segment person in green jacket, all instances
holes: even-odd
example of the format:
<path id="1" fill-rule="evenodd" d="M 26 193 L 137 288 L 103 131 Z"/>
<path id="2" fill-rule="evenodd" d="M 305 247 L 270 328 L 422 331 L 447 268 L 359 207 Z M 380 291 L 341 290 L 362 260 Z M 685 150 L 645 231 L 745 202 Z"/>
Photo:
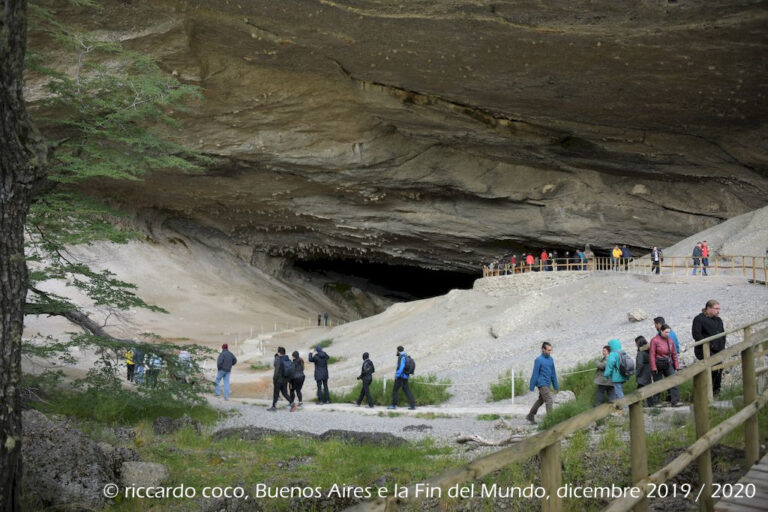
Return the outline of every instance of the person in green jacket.
<path id="1" fill-rule="evenodd" d="M 605 378 L 612 382 L 614 387 L 614 396 L 616 400 L 624 397 L 623 390 L 623 383 L 627 381 L 627 378 L 621 375 L 619 368 L 622 348 L 619 339 L 611 339 L 608 344 L 611 350 L 606 363 L 606 367 L 604 373 Z"/>

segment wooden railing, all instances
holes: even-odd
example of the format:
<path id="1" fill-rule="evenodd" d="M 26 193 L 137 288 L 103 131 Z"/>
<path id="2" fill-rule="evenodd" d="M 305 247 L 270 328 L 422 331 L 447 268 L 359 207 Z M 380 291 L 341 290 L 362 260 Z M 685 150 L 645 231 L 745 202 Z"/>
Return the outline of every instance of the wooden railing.
<path id="1" fill-rule="evenodd" d="M 647 256 L 639 259 L 616 259 L 609 257 L 596 257 L 585 260 L 559 258 L 555 260 L 539 261 L 531 265 L 517 262 L 514 266 L 506 262 L 494 267 L 482 266 L 483 277 L 510 275 L 529 272 L 566 271 L 611 271 L 650 275 L 654 273 L 669 275 L 691 275 L 696 269 L 696 275 L 702 276 L 715 275 L 742 276 L 756 283 L 768 285 L 766 276 L 768 261 L 767 257 L 743 256 L 717 256 L 709 259 L 706 267 L 700 262 L 698 266 L 694 266 L 694 260 L 690 257 L 664 257 L 663 261 L 655 265 Z"/>
<path id="2" fill-rule="evenodd" d="M 644 512 L 648 510 L 647 495 L 653 488 L 677 475 L 693 462 L 697 461 L 701 492 L 698 500 L 702 511 L 713 511 L 713 485 L 711 447 L 726 435 L 744 423 L 746 467 L 757 463 L 759 455 L 758 411 L 768 403 L 768 392 L 757 395 L 757 375 L 766 371 L 768 367 L 756 371 L 756 348 L 760 348 L 760 353 L 765 352 L 768 345 L 768 317 L 758 322 L 699 341 L 694 345 L 703 345 L 704 359 L 667 378 L 644 387 L 610 404 L 603 404 L 501 450 L 474 460 L 463 466 L 449 470 L 422 483 L 433 488 L 440 487 L 444 492 L 454 485 L 474 481 L 511 464 L 525 461 L 536 455 L 540 456 L 541 484 L 550 498 L 541 500 L 542 510 L 548 512 L 561 512 L 563 504 L 556 491 L 562 486 L 561 443 L 566 437 L 593 424 L 617 410 L 629 407 L 631 474 L 633 486 L 640 490 L 637 496 L 628 496 L 614 501 L 604 510 L 614 512 L 627 511 Z M 694 397 L 693 401 L 696 441 L 665 467 L 649 475 L 643 404 L 644 400 L 685 382 L 693 378 Z M 726 360 L 739 355 L 742 369 L 744 405 L 740 411 L 715 427 L 710 429 L 709 404 L 711 393 L 711 370 L 724 366 Z M 393 511 L 404 499 L 391 496 L 357 505 L 348 509 L 358 511 Z M 744 340 L 712 356 L 709 350 L 709 343 L 724 336 L 743 333 Z M 408 487 L 408 496 L 416 496 L 416 485 Z M 763 323 L 762 330 L 756 330 Z"/>

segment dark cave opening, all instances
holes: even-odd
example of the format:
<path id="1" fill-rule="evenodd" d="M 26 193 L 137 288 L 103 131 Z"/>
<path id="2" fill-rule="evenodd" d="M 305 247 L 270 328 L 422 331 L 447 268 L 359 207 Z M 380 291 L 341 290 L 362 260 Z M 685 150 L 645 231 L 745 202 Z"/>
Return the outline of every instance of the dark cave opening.
<path id="1" fill-rule="evenodd" d="M 470 289 L 477 278 L 481 277 L 479 268 L 477 273 L 427 269 L 415 266 L 376 263 L 345 259 L 313 259 L 295 261 L 293 266 L 308 273 L 322 275 L 330 279 L 368 290 L 383 296 L 399 300 L 411 300 L 427 298 L 446 294 L 453 289 Z"/>

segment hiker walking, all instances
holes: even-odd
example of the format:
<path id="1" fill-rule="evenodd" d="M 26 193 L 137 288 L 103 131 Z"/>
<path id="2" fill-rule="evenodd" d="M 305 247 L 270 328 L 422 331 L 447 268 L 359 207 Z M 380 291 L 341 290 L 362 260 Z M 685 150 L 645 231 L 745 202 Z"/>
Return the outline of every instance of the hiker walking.
<path id="1" fill-rule="evenodd" d="M 398 357 L 395 375 L 395 380 L 393 392 L 393 402 L 387 409 L 396 409 L 399 401 L 399 392 L 402 387 L 409 402 L 409 410 L 415 409 L 415 401 L 409 386 L 409 376 L 413 373 L 415 365 L 412 358 L 406 354 L 403 346 L 397 346 L 397 357 Z"/>
<path id="2" fill-rule="evenodd" d="M 277 412 L 276 404 L 279 399 L 280 393 L 291 405 L 291 411 L 295 410 L 287 390 L 288 382 L 293 378 L 294 366 L 290 358 L 286 355 L 286 351 L 284 347 L 278 347 L 277 352 L 274 357 L 273 365 L 274 369 L 273 378 L 273 397 L 272 406 L 266 410 L 270 412 Z"/>
<path id="3" fill-rule="evenodd" d="M 322 315 L 319 313 L 318 312 L 317 319 L 317 326 L 321 326 L 322 322 Z"/>
<path id="4" fill-rule="evenodd" d="M 539 397 L 533 405 L 526 418 L 532 424 L 536 423 L 534 418 L 541 405 L 546 405 L 547 414 L 551 413 L 553 406 L 552 394 L 550 387 L 559 392 L 559 388 L 554 361 L 551 356 L 552 350 L 552 345 L 548 342 L 543 342 L 541 349 L 541 354 L 535 360 L 530 382 L 529 389 L 532 392 L 536 386 L 539 391 Z"/>
<path id="5" fill-rule="evenodd" d="M 224 343 L 221 348 L 222 350 L 218 357 L 217 361 L 216 396 L 220 396 L 220 384 L 223 379 L 224 386 L 224 399 L 228 400 L 230 389 L 230 377 L 232 368 L 237 362 L 237 360 L 233 353 L 228 350 L 228 344 Z"/>
<path id="6" fill-rule="evenodd" d="M 297 408 L 303 406 L 302 392 L 301 392 L 305 379 L 304 369 L 305 364 L 298 351 L 292 352 L 293 374 L 289 384 L 290 396 L 291 412 L 295 412 Z M 298 397 L 298 404 L 294 401 Z"/>
<path id="7" fill-rule="evenodd" d="M 373 363 L 369 358 L 369 353 L 365 351 L 362 355 L 363 361 L 361 370 L 361 374 L 356 378 L 362 382 L 362 388 L 359 396 L 356 402 L 356 406 L 360 406 L 364 398 L 367 400 L 368 406 L 369 408 L 373 408 L 374 404 L 370 389 L 370 385 L 372 381 L 372 374 L 376 371 Z"/>
<path id="8" fill-rule="evenodd" d="M 133 378 L 133 382 L 137 385 L 142 385 L 145 371 L 145 355 L 144 351 L 140 348 L 134 348 L 133 351 L 133 361 L 135 366 L 134 371 Z"/>
<path id="9" fill-rule="evenodd" d="M 323 315 L 324 320 L 324 324 L 327 328 L 328 324 L 329 318 L 329 315 L 326 311 Z"/>
<path id="10" fill-rule="evenodd" d="M 679 355 L 681 352 L 678 338 L 675 332 L 670 327 L 669 337 L 672 341 L 674 345 L 676 353 Z M 654 324 L 657 334 L 660 334 L 662 330 L 662 326 L 666 324 L 664 317 L 658 316 L 653 319 Z"/>
<path id="11" fill-rule="evenodd" d="M 530 253 L 526 255 L 525 260 L 529 272 L 532 271 L 534 263 L 535 263 L 535 259 L 532 253 Z"/>
<path id="12" fill-rule="evenodd" d="M 132 348 L 128 348 L 125 353 L 125 357 L 127 370 L 127 381 L 133 381 L 134 372 L 135 368 L 134 359 L 134 353 Z"/>
<path id="13" fill-rule="evenodd" d="M 720 303 L 715 300 L 708 300 L 701 312 L 694 319 L 692 325 L 692 336 L 695 341 L 699 341 L 724 332 L 723 320 L 719 317 L 720 311 Z M 709 342 L 710 352 L 711 356 L 725 349 L 726 345 L 726 336 L 723 336 L 713 341 Z M 713 395 L 719 394 L 721 387 L 722 370 L 716 370 L 712 372 Z M 697 359 L 703 360 L 703 346 L 699 345 L 694 348 L 694 353 Z"/>
<path id="14" fill-rule="evenodd" d="M 652 272 L 655 272 L 656 274 L 660 274 L 660 265 L 663 260 L 663 253 L 661 249 L 654 245 L 651 252 Z"/>
<path id="15" fill-rule="evenodd" d="M 595 402 L 595 407 L 607 401 L 612 402 L 614 398 L 614 388 L 612 382 L 605 378 L 604 374 L 607 358 L 610 352 L 610 347 L 606 344 L 602 349 L 602 357 L 596 364 L 596 374 L 593 382 L 597 385 L 597 394 Z"/>
<path id="16" fill-rule="evenodd" d="M 633 255 L 631 249 L 625 245 L 622 245 L 621 252 L 622 250 L 622 256 L 621 256 L 624 261 L 624 267 L 625 271 L 628 271 L 628 267 L 633 257 Z"/>
<path id="17" fill-rule="evenodd" d="M 644 336 L 639 336 L 635 338 L 635 343 L 637 347 L 636 364 L 636 375 L 637 389 L 649 385 L 653 382 L 650 361 L 650 345 Z M 646 399 L 646 405 L 653 406 L 656 400 L 656 396 L 653 396 Z"/>
<path id="18" fill-rule="evenodd" d="M 147 384 L 154 389 L 157 385 L 157 380 L 162 367 L 162 358 L 155 354 L 147 354 Z"/>
<path id="19" fill-rule="evenodd" d="M 330 404 L 328 385 L 328 373 L 327 362 L 329 357 L 319 344 L 315 348 L 316 352 L 314 355 L 311 350 L 308 356 L 309 362 L 313 362 L 315 366 L 314 372 L 314 376 L 317 386 L 317 394 L 318 404 Z"/>
<path id="20" fill-rule="evenodd" d="M 618 271 L 619 269 L 620 261 L 622 257 L 622 252 L 621 248 L 616 244 L 612 250 L 611 255 L 611 270 Z"/>
<path id="21" fill-rule="evenodd" d="M 665 324 L 661 327 L 660 332 L 657 336 L 653 337 L 650 343 L 650 363 L 654 382 L 673 376 L 679 369 L 679 364 L 678 355 L 670 337 L 670 327 Z M 674 406 L 682 405 L 679 399 L 679 392 L 677 386 L 669 389 L 670 403 Z"/>
<path id="22" fill-rule="evenodd" d="M 619 339 L 611 339 L 608 344 L 610 349 L 610 353 L 606 362 L 606 368 L 604 372 L 604 376 L 613 383 L 614 389 L 615 399 L 619 399 L 624 397 L 623 388 L 623 383 L 627 381 L 628 377 L 622 374 L 620 369 L 622 357 L 626 360 L 629 356 L 623 352 Z"/>

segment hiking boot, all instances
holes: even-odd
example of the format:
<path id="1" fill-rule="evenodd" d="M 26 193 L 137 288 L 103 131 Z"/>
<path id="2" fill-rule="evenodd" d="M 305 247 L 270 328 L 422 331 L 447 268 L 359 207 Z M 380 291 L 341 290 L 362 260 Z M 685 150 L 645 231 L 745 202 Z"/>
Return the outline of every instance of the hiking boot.
<path id="1" fill-rule="evenodd" d="M 414 406 L 409 406 L 408 409 L 410 410 L 414 410 L 417 408 Z"/>
<path id="2" fill-rule="evenodd" d="M 303 402 L 299 402 L 298 405 L 298 407 L 303 407 Z"/>
<path id="3" fill-rule="evenodd" d="M 683 402 L 677 402 L 671 405 L 674 407 L 681 407 L 685 405 Z"/>
<path id="4" fill-rule="evenodd" d="M 526 416 L 526 420 L 530 423 L 535 425 L 536 423 L 536 422 L 533 415 L 529 414 L 527 415 Z"/>
<path id="5" fill-rule="evenodd" d="M 368 408 L 373 408 L 376 407 L 372 404 L 370 404 L 369 403 Z"/>
<path id="6" fill-rule="evenodd" d="M 296 411 L 298 408 L 297 404 L 293 403 L 290 408 L 290 412 L 296 412 Z"/>
<path id="7" fill-rule="evenodd" d="M 392 410 L 396 409 L 397 407 L 393 405 L 391 405 L 387 407 L 387 409 Z"/>
<path id="8" fill-rule="evenodd" d="M 276 412 L 277 410 L 278 409 L 274 406 L 271 407 L 266 410 L 269 412 Z"/>

